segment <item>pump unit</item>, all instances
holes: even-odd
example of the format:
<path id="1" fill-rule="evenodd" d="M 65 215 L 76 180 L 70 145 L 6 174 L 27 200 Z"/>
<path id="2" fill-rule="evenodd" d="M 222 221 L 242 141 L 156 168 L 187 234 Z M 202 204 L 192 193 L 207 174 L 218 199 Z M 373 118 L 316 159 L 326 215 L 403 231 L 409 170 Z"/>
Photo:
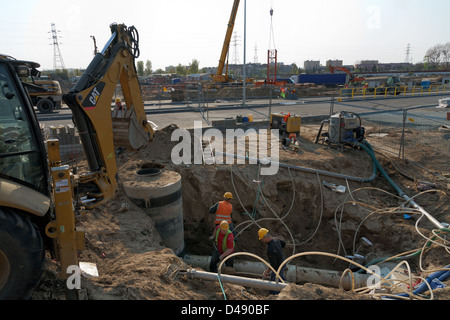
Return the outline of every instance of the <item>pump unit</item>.
<path id="1" fill-rule="evenodd" d="M 319 141 L 321 136 L 325 137 L 323 142 L 334 144 L 350 144 L 354 142 L 363 142 L 365 132 L 365 128 L 361 126 L 361 121 L 360 117 L 356 114 L 352 112 L 344 111 L 340 111 L 340 112 L 331 116 L 329 120 L 322 121 L 319 132 L 316 138 L 315 143 Z M 329 123 L 329 131 L 323 134 L 321 134 L 324 123 Z"/>

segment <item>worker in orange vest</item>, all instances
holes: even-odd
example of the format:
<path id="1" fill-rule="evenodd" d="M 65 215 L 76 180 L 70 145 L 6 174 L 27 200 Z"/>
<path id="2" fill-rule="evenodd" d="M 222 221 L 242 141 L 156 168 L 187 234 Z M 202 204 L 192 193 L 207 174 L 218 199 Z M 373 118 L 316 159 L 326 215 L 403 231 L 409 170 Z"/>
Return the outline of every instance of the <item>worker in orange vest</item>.
<path id="1" fill-rule="evenodd" d="M 223 200 L 218 202 L 208 210 L 210 214 L 215 214 L 215 221 L 214 221 L 216 228 L 224 219 L 229 225 L 230 229 L 236 237 L 235 229 L 234 231 L 234 226 L 231 215 L 233 208 L 231 201 L 232 199 L 233 201 L 233 196 L 231 192 L 226 192 L 223 196 Z"/>

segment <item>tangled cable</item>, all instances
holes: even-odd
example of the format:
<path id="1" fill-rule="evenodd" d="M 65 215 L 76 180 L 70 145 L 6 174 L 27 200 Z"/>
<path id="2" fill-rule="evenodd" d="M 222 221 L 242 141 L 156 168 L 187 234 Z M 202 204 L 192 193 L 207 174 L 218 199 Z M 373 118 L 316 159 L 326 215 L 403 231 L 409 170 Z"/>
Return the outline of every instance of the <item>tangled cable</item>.
<path id="1" fill-rule="evenodd" d="M 265 218 L 255 219 L 255 208 L 258 202 L 254 201 L 254 207 L 249 221 L 245 221 L 237 225 L 236 228 L 241 226 L 247 224 L 238 234 L 239 235 L 250 226 L 254 224 L 260 227 L 259 222 L 264 221 L 278 220 L 283 224 L 288 231 L 292 240 L 293 250 L 293 254 L 282 263 L 278 270 L 274 270 L 266 261 L 256 255 L 244 252 L 237 252 L 225 258 L 218 267 L 218 276 L 220 282 L 220 274 L 222 265 L 227 259 L 239 255 L 247 255 L 255 257 L 267 265 L 276 275 L 276 281 L 284 282 L 279 273 L 284 265 L 293 259 L 301 256 L 312 255 L 322 255 L 345 261 L 354 266 L 361 268 L 359 272 L 364 271 L 379 279 L 377 285 L 378 291 L 374 291 L 374 286 L 369 285 L 365 287 L 355 289 L 355 282 L 353 271 L 348 268 L 344 270 L 341 276 L 340 289 L 342 289 L 342 282 L 347 274 L 351 275 L 352 283 L 352 291 L 356 293 L 365 294 L 370 293 L 373 297 L 399 299 L 408 299 L 429 300 L 419 294 L 415 294 L 413 290 L 414 286 L 414 280 L 421 280 L 430 292 L 430 299 L 434 298 L 433 290 L 430 284 L 422 277 L 413 275 L 408 262 L 404 260 L 412 257 L 419 256 L 419 263 L 420 269 L 424 272 L 443 271 L 450 270 L 449 268 L 443 268 L 432 270 L 424 270 L 422 263 L 422 258 L 427 248 L 434 244 L 444 247 L 448 253 L 450 249 L 447 238 L 441 234 L 450 232 L 447 228 L 432 231 L 433 236 L 427 237 L 419 231 L 418 224 L 424 215 L 415 209 L 407 209 L 404 207 L 409 201 L 396 195 L 381 189 L 370 187 L 364 187 L 351 191 L 347 179 L 346 182 L 351 202 L 346 200 L 336 207 L 335 214 L 335 220 L 339 241 L 338 254 L 316 251 L 300 253 L 295 254 L 295 248 L 296 244 L 288 226 L 282 221 L 288 216 L 292 209 L 295 201 L 295 185 L 291 172 L 288 167 L 289 174 L 291 179 L 293 195 L 291 204 L 289 210 L 281 217 L 275 212 L 268 202 L 263 193 L 262 183 L 258 185 L 257 200 L 261 198 L 268 208 L 275 216 L 275 218 Z M 375 214 L 386 214 L 398 213 L 421 214 L 416 223 L 416 229 L 421 236 L 427 240 L 423 247 L 396 255 L 391 257 L 379 259 L 365 266 L 347 258 L 339 255 L 339 251 L 341 247 L 345 250 L 341 236 L 341 227 L 343 212 L 345 204 L 359 205 L 368 213 L 359 224 L 355 231 L 353 242 L 353 251 L 355 251 L 357 235 L 364 222 L 370 217 Z M 403 200 L 403 203 L 394 208 L 377 208 L 371 205 L 360 202 L 354 198 L 354 194 L 363 190 L 378 190 L 399 199 Z M 385 277 L 383 277 L 369 268 L 384 262 L 400 261 Z M 390 277 L 402 266 L 406 267 L 408 276 L 408 280 L 391 279 Z M 323 195 L 322 188 L 320 188 L 321 198 L 321 210 L 319 222 L 313 234 L 303 243 L 307 242 L 313 238 L 319 228 L 323 212 Z M 236 195 L 240 204 L 246 213 L 247 211 L 240 198 L 234 181 L 232 165 L 231 168 L 231 181 Z M 434 192 L 437 190 L 427 190 L 414 195 L 411 200 L 427 192 Z M 337 211 L 341 208 L 341 216 L 338 224 Z M 396 290 L 401 292 L 403 295 L 396 293 L 389 293 L 386 291 L 395 292 Z M 319 174 L 316 173 L 319 181 L 319 185 L 321 186 Z M 406 285 L 409 291 L 405 290 L 402 285 Z"/>

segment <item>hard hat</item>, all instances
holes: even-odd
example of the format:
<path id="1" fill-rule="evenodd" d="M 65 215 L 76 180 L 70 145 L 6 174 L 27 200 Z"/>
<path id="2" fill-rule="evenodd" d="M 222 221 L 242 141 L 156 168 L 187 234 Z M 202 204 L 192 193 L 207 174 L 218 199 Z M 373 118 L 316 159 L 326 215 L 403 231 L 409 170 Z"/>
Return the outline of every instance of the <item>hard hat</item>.
<path id="1" fill-rule="evenodd" d="M 269 231 L 269 230 L 265 228 L 261 228 L 260 230 L 259 228 L 258 235 L 260 241 Z"/>
<path id="2" fill-rule="evenodd" d="M 220 227 L 222 230 L 227 230 L 229 229 L 229 225 L 227 221 L 223 220 L 222 222 L 221 220 Z"/>
<path id="3" fill-rule="evenodd" d="M 232 193 L 230 192 L 226 192 L 223 197 L 227 199 L 233 199 Z"/>
<path id="4" fill-rule="evenodd" d="M 116 98 L 115 100 L 116 104 L 117 102 L 121 102 L 121 99 L 120 98 Z"/>

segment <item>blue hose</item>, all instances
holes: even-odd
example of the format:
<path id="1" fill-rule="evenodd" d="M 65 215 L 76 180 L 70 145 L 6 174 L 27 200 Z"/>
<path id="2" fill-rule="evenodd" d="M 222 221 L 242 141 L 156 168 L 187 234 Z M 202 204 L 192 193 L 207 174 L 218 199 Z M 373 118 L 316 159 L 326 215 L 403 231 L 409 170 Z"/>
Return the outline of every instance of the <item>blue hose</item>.
<path id="1" fill-rule="evenodd" d="M 440 281 L 445 281 L 449 276 L 450 278 L 450 270 L 446 270 L 448 271 L 438 271 L 429 275 L 425 280 L 427 281 L 423 283 L 416 289 L 413 292 L 414 295 L 420 294 L 427 291 L 429 289 L 429 285 L 426 283 L 430 284 L 433 280 L 437 279 Z M 409 297 L 409 294 L 405 293 L 404 293 L 397 295 L 400 296 L 405 297 Z M 450 268 L 450 264 L 445 267 L 446 269 Z"/>

